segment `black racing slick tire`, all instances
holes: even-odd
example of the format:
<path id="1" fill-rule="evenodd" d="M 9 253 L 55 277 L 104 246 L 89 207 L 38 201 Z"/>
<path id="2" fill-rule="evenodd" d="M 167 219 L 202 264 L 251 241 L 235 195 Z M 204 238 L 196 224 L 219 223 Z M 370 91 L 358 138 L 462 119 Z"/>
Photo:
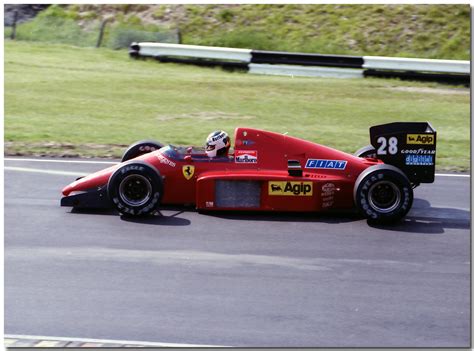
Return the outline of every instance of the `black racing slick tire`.
<path id="1" fill-rule="evenodd" d="M 143 216 L 153 214 L 159 207 L 163 192 L 163 180 L 159 173 L 156 169 L 144 162 L 139 161 L 128 163 L 120 167 L 110 176 L 107 188 L 107 192 L 110 200 L 117 210 L 124 216 Z"/>
<path id="2" fill-rule="evenodd" d="M 121 162 L 124 162 L 132 159 L 147 153 L 157 150 L 161 148 L 166 145 L 159 142 L 151 140 L 142 140 L 130 145 L 123 155 Z"/>
<path id="3" fill-rule="evenodd" d="M 411 208 L 413 201 L 413 191 L 410 182 L 404 173 L 396 167 L 390 165 L 382 164 L 369 167 L 360 174 L 355 183 L 354 192 L 354 200 L 357 207 L 361 214 L 371 222 L 380 224 L 396 222 L 405 216 Z"/>
<path id="4" fill-rule="evenodd" d="M 368 146 L 363 147 L 355 152 L 354 155 L 354 156 L 358 157 L 367 158 L 376 158 L 377 156 L 375 148 L 371 145 L 366 145 Z"/>

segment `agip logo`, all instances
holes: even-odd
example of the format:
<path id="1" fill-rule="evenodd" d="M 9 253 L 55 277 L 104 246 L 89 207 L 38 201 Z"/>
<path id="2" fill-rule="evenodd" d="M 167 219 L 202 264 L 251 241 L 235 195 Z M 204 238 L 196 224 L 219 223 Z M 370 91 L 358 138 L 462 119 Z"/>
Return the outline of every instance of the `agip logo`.
<path id="1" fill-rule="evenodd" d="M 268 184 L 269 187 L 268 190 L 269 195 L 284 196 L 312 196 L 313 192 L 313 182 L 293 182 L 287 181 L 289 182 L 279 181 L 270 181 Z"/>
<path id="2" fill-rule="evenodd" d="M 429 145 L 433 145 L 434 143 L 434 135 L 432 134 L 407 134 L 407 144 L 414 144 Z"/>

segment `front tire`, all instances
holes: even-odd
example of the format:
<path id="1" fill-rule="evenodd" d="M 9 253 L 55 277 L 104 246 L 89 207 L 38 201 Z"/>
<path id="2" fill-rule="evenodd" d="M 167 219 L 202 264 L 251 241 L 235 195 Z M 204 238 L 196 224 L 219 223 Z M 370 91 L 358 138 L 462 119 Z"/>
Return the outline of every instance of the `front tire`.
<path id="1" fill-rule="evenodd" d="M 129 216 L 143 216 L 152 214 L 158 209 L 163 192 L 163 182 L 159 173 L 156 169 L 144 162 L 140 161 L 136 161 L 124 165 L 116 170 L 110 177 L 107 187 L 107 191 L 109 198 L 116 208 L 122 215 Z"/>
<path id="2" fill-rule="evenodd" d="M 410 182 L 403 172 L 391 165 L 382 164 L 369 167 L 360 174 L 356 181 L 354 189 L 354 199 L 356 206 L 363 216 L 371 222 L 378 223 L 390 223 L 398 221 L 406 215 L 412 206 L 413 200 L 413 191 Z"/>

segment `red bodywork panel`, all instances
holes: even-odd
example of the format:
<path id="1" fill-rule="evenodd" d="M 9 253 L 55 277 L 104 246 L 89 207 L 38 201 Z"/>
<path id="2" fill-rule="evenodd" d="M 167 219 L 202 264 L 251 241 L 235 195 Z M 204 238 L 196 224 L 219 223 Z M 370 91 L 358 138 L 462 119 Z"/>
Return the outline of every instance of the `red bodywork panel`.
<path id="1" fill-rule="evenodd" d="M 249 128 L 236 128 L 234 137 L 235 147 L 229 157 L 209 158 L 202 152 L 169 146 L 128 161 L 142 160 L 156 168 L 163 178 L 164 192 L 161 202 L 165 204 L 195 204 L 197 209 L 216 210 L 240 210 L 319 211 L 334 208 L 353 208 L 353 189 L 355 181 L 360 173 L 368 167 L 383 161 L 361 158 L 321 145 L 293 137 L 272 132 Z M 110 176 L 123 162 L 75 181 L 63 189 L 63 194 L 67 196 L 74 193 L 106 186 Z M 303 175 L 297 176 L 288 175 L 288 160 L 299 161 Z"/>

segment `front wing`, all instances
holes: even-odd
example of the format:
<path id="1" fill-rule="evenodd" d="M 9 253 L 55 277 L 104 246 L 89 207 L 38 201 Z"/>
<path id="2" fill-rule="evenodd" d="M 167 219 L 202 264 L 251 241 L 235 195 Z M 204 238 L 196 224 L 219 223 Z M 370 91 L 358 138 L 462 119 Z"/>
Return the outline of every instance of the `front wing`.
<path id="1" fill-rule="evenodd" d="M 107 192 L 106 187 L 100 187 L 63 197 L 61 200 L 61 206 L 78 208 L 91 209 L 102 209 L 111 208 L 112 204 L 107 196 Z"/>

